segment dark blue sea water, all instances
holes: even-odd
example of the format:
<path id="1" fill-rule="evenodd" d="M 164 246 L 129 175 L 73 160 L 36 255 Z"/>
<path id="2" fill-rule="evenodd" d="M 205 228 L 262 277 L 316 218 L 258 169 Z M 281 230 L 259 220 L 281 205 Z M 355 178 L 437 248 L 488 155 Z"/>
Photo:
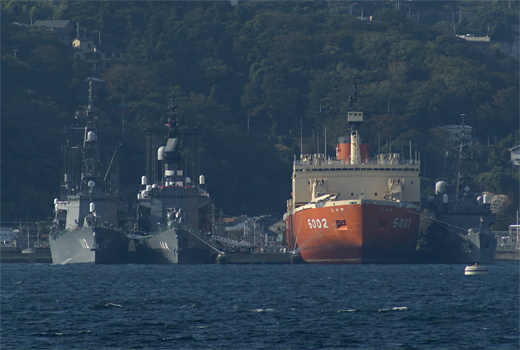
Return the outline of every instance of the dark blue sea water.
<path id="1" fill-rule="evenodd" d="M 489 275 L 464 276 L 464 265 L 267 265 L 141 266 L 137 265 L 97 266 L 30 264 L 1 264 L 1 349 L 519 349 L 519 262 L 498 262 L 489 266 Z"/>

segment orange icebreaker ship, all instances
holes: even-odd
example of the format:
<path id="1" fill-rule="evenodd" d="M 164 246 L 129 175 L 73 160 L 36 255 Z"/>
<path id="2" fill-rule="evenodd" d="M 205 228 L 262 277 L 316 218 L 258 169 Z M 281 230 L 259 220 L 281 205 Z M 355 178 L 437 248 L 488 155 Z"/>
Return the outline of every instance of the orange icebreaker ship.
<path id="1" fill-rule="evenodd" d="M 419 221 L 418 206 L 420 199 L 419 161 L 415 159 L 401 160 L 398 154 L 379 154 L 376 160 L 368 158 L 368 145 L 360 143 L 358 131 L 352 128 L 349 144 L 346 137 L 340 137 L 336 152 L 336 158 L 327 158 L 324 154 L 302 155 L 300 159 L 294 161 L 292 179 L 292 199 L 288 200 L 287 212 L 284 217 L 289 248 L 295 253 L 299 253 L 304 261 L 311 263 L 401 263 L 412 262 L 415 258 Z M 363 121 L 363 111 L 350 111 L 347 115 L 348 121 L 355 126 Z"/>

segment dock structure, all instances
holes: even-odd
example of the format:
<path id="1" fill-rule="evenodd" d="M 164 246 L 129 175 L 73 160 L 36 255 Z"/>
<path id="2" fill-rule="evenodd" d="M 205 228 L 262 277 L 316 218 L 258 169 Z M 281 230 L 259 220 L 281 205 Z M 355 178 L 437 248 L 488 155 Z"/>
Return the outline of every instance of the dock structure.
<path id="1" fill-rule="evenodd" d="M 0 263 L 52 263 L 52 260 L 49 248 L 42 248 L 22 249 L 14 247 L 0 247 Z"/>
<path id="2" fill-rule="evenodd" d="M 299 254 L 285 253 L 231 253 L 219 254 L 216 260 L 217 264 L 297 264 L 303 262 Z"/>

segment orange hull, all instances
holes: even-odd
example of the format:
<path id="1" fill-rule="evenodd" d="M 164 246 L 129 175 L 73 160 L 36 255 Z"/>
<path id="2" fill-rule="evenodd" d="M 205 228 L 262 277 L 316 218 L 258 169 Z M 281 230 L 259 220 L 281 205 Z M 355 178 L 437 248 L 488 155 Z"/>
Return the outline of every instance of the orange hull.
<path id="1" fill-rule="evenodd" d="M 287 217 L 287 240 L 291 249 L 299 251 L 301 256 L 306 262 L 315 263 L 401 263 L 410 262 L 414 260 L 419 226 L 419 216 L 417 210 L 399 206 L 377 203 L 347 204 L 342 200 L 341 205 L 327 206 L 297 210 Z"/>

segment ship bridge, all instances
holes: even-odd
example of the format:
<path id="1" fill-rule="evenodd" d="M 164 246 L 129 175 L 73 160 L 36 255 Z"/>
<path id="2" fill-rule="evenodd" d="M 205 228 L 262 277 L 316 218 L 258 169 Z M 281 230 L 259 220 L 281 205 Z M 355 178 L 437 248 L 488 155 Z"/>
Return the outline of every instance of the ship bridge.
<path id="1" fill-rule="evenodd" d="M 358 199 L 362 198 L 369 199 L 413 202 L 417 205 L 420 201 L 420 162 L 414 159 L 402 160 L 398 154 L 381 155 L 376 158 L 366 158 L 361 151 L 361 161 L 356 165 L 343 158 L 333 158 L 327 157 L 323 154 L 302 155 L 300 159 L 294 161 L 293 166 L 292 184 L 293 202 L 296 208 L 326 194 L 336 194 L 336 200 Z"/>

